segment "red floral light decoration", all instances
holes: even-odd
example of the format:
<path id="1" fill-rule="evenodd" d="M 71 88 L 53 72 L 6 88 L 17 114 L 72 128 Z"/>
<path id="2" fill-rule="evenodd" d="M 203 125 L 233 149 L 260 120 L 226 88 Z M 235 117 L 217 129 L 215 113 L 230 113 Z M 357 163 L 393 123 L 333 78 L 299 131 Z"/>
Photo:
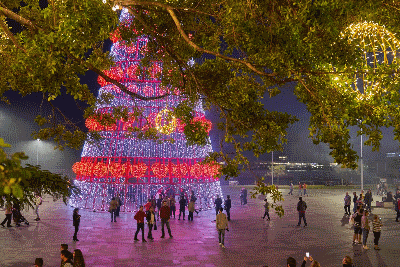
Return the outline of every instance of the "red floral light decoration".
<path id="1" fill-rule="evenodd" d="M 206 126 L 206 131 L 209 133 L 210 132 L 212 128 L 212 124 L 211 121 L 208 120 L 204 117 L 195 117 L 193 120 L 193 122 L 197 122 L 197 121 L 201 122 L 201 123 L 205 128 Z"/>
<path id="2" fill-rule="evenodd" d="M 81 175 L 82 171 L 80 170 L 82 169 L 81 162 L 77 162 L 73 164 L 72 169 L 75 174 L 80 175 Z"/>
<path id="3" fill-rule="evenodd" d="M 85 121 L 85 126 L 91 131 L 101 131 L 105 128 L 95 119 L 90 117 Z"/>
<path id="4" fill-rule="evenodd" d="M 112 176 L 117 178 L 122 177 L 124 176 L 125 172 L 125 166 L 123 164 L 119 163 L 110 163 L 108 168 Z"/>
<path id="5" fill-rule="evenodd" d="M 125 121 L 122 119 L 121 121 L 123 124 L 122 130 L 124 131 L 128 131 L 128 128 L 132 127 L 133 129 L 133 123 L 135 122 L 135 118 L 134 116 L 130 116 L 127 121 Z"/>
<path id="6" fill-rule="evenodd" d="M 150 71 L 150 75 L 152 79 L 159 78 L 160 76 L 161 71 L 162 71 L 161 67 L 157 64 L 154 64 Z"/>
<path id="7" fill-rule="evenodd" d="M 203 166 L 204 176 L 207 176 L 211 178 L 216 178 L 216 177 L 220 172 L 220 167 L 217 163 L 213 162 L 207 164 Z"/>
<path id="8" fill-rule="evenodd" d="M 176 177 L 181 178 L 185 176 L 188 173 L 189 169 L 188 164 L 184 163 L 179 163 L 175 165 L 172 162 L 171 167 L 173 173 Z"/>
<path id="9" fill-rule="evenodd" d="M 184 132 L 184 128 L 186 125 L 182 120 L 178 119 L 176 121 L 176 127 L 177 131 L 182 133 Z"/>
<path id="10" fill-rule="evenodd" d="M 121 37 L 119 29 L 118 28 L 110 34 L 110 38 L 113 43 L 115 43 L 121 40 Z"/>
<path id="11" fill-rule="evenodd" d="M 163 178 L 167 176 L 169 171 L 168 165 L 164 165 L 164 164 L 157 162 L 159 163 L 154 163 L 151 167 L 153 174 L 158 178 Z"/>
<path id="12" fill-rule="evenodd" d="M 197 164 L 192 165 L 190 169 L 190 175 L 196 178 L 201 178 L 199 177 L 203 176 L 203 166 L 199 163 L 195 163 Z"/>
<path id="13" fill-rule="evenodd" d="M 144 176 L 148 168 L 149 167 L 145 164 L 143 163 L 139 163 L 137 164 L 132 164 L 131 167 L 130 171 L 133 177 L 140 178 Z"/>
<path id="14" fill-rule="evenodd" d="M 108 168 L 107 164 L 106 164 L 102 162 L 99 162 L 94 166 L 93 171 L 93 175 L 97 177 L 104 177 L 108 175 Z"/>

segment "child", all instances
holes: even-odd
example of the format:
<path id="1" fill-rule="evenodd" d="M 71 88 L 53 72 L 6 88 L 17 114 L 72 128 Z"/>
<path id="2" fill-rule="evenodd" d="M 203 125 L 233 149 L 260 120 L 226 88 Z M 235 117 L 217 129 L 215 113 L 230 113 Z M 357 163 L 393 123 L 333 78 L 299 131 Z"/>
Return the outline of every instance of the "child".
<path id="1" fill-rule="evenodd" d="M 374 249 L 376 250 L 380 250 L 380 247 L 379 249 L 378 244 L 381 232 L 382 222 L 378 215 L 374 215 L 374 219 L 372 223 L 373 227 L 374 241 Z"/>

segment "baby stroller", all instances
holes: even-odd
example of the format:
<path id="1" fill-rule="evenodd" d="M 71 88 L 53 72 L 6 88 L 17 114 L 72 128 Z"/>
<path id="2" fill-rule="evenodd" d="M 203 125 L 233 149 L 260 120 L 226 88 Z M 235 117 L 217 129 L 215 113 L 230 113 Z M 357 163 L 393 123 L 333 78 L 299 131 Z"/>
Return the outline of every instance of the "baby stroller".
<path id="1" fill-rule="evenodd" d="M 13 212 L 13 219 L 16 225 L 16 226 L 20 226 L 20 225 L 22 222 L 26 224 L 27 225 L 29 225 L 29 223 L 24 216 L 23 217 L 19 209 L 14 208 L 12 214 Z"/>

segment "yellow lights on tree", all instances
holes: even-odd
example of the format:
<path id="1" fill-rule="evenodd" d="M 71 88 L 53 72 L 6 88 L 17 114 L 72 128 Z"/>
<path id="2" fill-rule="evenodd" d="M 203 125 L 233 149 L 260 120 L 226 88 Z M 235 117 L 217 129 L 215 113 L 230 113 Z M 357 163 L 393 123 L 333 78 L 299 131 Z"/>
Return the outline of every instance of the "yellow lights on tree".
<path id="1" fill-rule="evenodd" d="M 173 112 L 168 109 L 162 109 L 157 115 L 155 119 L 155 127 L 157 131 L 163 134 L 169 135 L 175 131 L 176 125 L 176 119 L 173 115 L 172 113 Z"/>
<path id="2" fill-rule="evenodd" d="M 365 100 L 369 99 L 375 95 L 382 95 L 387 91 L 385 87 L 380 84 L 379 79 L 388 74 L 384 71 L 389 64 L 398 64 L 397 58 L 400 48 L 400 42 L 394 34 L 385 28 L 385 27 L 373 22 L 362 22 L 349 25 L 346 29 L 341 32 L 340 37 L 346 39 L 349 45 L 362 52 L 361 67 L 357 67 L 357 71 L 353 79 L 346 77 L 341 77 L 341 81 L 348 85 L 344 87 L 352 86 L 358 94 L 356 98 L 359 100 Z M 337 76 L 332 78 L 337 81 Z M 350 80 L 345 81 L 346 78 Z"/>

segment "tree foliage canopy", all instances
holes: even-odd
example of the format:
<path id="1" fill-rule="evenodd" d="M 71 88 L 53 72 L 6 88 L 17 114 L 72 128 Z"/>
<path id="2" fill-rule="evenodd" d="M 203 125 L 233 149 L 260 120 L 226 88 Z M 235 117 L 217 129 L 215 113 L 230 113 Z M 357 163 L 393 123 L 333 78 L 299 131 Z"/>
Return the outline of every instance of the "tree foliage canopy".
<path id="1" fill-rule="evenodd" d="M 349 127 L 359 126 L 359 133 L 368 136 L 364 144 L 378 149 L 382 138 L 381 127 L 394 127 L 395 140 L 400 138 L 400 120 L 398 80 L 399 76 L 397 36 L 400 30 L 400 4 L 390 0 L 345 1 L 341 0 L 290 0 L 286 1 L 234 0 L 217 1 L 213 0 L 162 0 L 158 1 L 110 0 L 48 0 L 48 4 L 40 6 L 38 0 L 26 0 L 22 3 L 12 0 L 0 0 L 0 95 L 9 90 L 15 90 L 25 95 L 40 91 L 49 103 L 56 98 L 67 94 L 90 105 L 86 113 L 87 117 L 95 113 L 96 100 L 86 85 L 80 84 L 80 75 L 91 69 L 136 99 L 152 100 L 144 96 L 133 93 L 117 81 L 105 75 L 103 71 L 112 66 L 112 61 L 102 49 L 103 41 L 116 31 L 122 39 L 128 42 L 143 34 L 149 36 L 148 52 L 143 64 L 162 59 L 164 70 L 170 70 L 169 75 L 163 75 L 163 85 L 169 88 L 177 88 L 185 100 L 175 111 L 175 115 L 186 122 L 190 122 L 193 103 L 201 98 L 207 107 L 215 106 L 222 120 L 219 126 L 225 133 L 225 142 L 233 144 L 236 152 L 233 156 L 218 152 L 211 155 L 211 159 L 226 162 L 221 173 L 230 176 L 237 175 L 237 165 L 248 163 L 242 152 L 250 151 L 257 155 L 280 149 L 286 140 L 286 128 L 296 121 L 295 117 L 286 113 L 271 111 L 262 102 L 264 97 L 274 98 L 280 91 L 279 86 L 296 81 L 295 93 L 311 114 L 310 125 L 310 136 L 316 144 L 322 142 L 330 145 L 332 158 L 345 167 L 356 168 L 358 157 L 350 143 Z M 43 128 L 36 136 L 42 139 L 53 138 L 61 146 L 79 147 L 89 134 L 67 119 L 63 123 L 49 124 L 54 118 L 39 117 L 37 120 Z M 205 144 L 204 126 L 187 123 L 185 131 L 189 142 Z M 116 8 L 127 8 L 132 15 L 132 26 L 118 25 Z M 126 111 L 119 109 L 109 118 L 104 118 L 104 124 L 110 123 L 117 117 L 127 117 Z M 150 129 L 139 136 L 158 139 L 158 132 Z M 11 19 L 23 26 L 19 31 L 9 29 Z M 195 60 L 198 64 L 189 64 Z"/>

